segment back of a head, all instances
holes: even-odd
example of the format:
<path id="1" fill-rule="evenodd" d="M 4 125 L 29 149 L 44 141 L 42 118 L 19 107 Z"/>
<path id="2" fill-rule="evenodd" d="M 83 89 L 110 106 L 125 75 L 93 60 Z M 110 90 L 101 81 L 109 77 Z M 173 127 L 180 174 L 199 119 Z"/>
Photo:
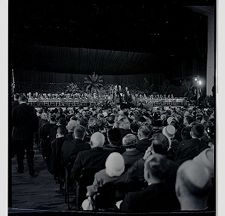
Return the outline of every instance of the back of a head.
<path id="1" fill-rule="evenodd" d="M 41 119 L 46 120 L 48 119 L 48 116 L 46 112 L 42 112 L 41 115 Z"/>
<path id="2" fill-rule="evenodd" d="M 105 142 L 105 137 L 102 133 L 98 132 L 94 132 L 96 133 L 92 134 L 90 141 L 91 141 L 91 145 L 92 149 L 94 147 L 103 147 L 103 146 Z"/>
<path id="3" fill-rule="evenodd" d="M 190 125 L 193 121 L 193 117 L 189 115 L 188 115 L 184 117 L 184 123 Z"/>
<path id="4" fill-rule="evenodd" d="M 196 206 L 196 200 L 202 201 L 202 200 L 207 198 L 208 196 L 211 185 L 211 180 L 209 171 L 201 164 L 196 162 L 192 160 L 187 160 L 189 161 L 186 161 L 178 168 L 176 180 L 176 191 L 178 199 L 182 201 L 183 200 L 192 199 Z"/>
<path id="5" fill-rule="evenodd" d="M 168 161 L 164 155 L 159 154 L 155 153 L 155 154 L 150 155 L 145 162 L 144 170 L 145 176 L 146 181 L 151 181 L 151 178 L 157 179 L 160 183 L 161 182 L 165 180 L 168 173 L 169 167 L 168 163 L 166 162 Z"/>
<path id="6" fill-rule="evenodd" d="M 110 144 L 118 146 L 122 145 L 121 144 L 121 139 L 122 139 L 120 130 L 117 128 L 111 128 L 113 129 L 109 129 L 107 133 L 108 139 L 110 143 Z"/>
<path id="7" fill-rule="evenodd" d="M 61 125 L 59 127 L 58 125 L 57 132 L 58 134 L 65 135 L 67 132 L 67 130 L 65 126 Z"/>
<path id="8" fill-rule="evenodd" d="M 114 152 L 110 154 L 106 160 L 105 164 L 106 170 L 106 172 L 108 176 L 113 177 L 119 176 L 123 173 L 125 169 L 125 165 L 124 160 L 121 154 L 116 152 Z"/>
<path id="9" fill-rule="evenodd" d="M 201 138 L 204 134 L 204 126 L 201 124 L 196 123 L 196 124 L 193 125 L 191 129 L 191 136 L 194 138 Z"/>
<path id="10" fill-rule="evenodd" d="M 57 122 L 56 121 L 56 115 L 55 114 L 51 114 L 50 118 L 50 122 L 53 123 Z"/>
<path id="11" fill-rule="evenodd" d="M 67 124 L 66 119 L 64 117 L 60 117 L 58 121 L 58 124 L 61 125 L 66 126 Z"/>
<path id="12" fill-rule="evenodd" d="M 85 136 L 86 131 L 84 127 L 80 125 L 78 126 L 76 126 L 74 130 L 74 135 L 75 139 L 82 139 L 83 140 Z"/>
<path id="13" fill-rule="evenodd" d="M 186 140 L 191 139 L 190 133 L 191 129 L 191 127 L 184 127 L 181 132 L 181 134 L 182 140 Z"/>
<path id="14" fill-rule="evenodd" d="M 71 119 L 68 123 L 66 127 L 69 133 L 70 132 L 74 132 L 75 127 L 78 126 L 78 122 L 75 120 Z"/>
<path id="15" fill-rule="evenodd" d="M 114 115 L 110 115 L 110 116 L 106 118 L 107 122 L 112 125 L 113 123 L 114 125 L 115 116 Z"/>
<path id="16" fill-rule="evenodd" d="M 17 92 L 15 95 L 14 93 L 14 100 L 17 101 L 18 101 L 20 96 Z"/>
<path id="17" fill-rule="evenodd" d="M 138 130 L 138 134 L 139 133 L 144 137 L 149 138 L 150 137 L 152 132 L 149 128 L 150 127 L 145 126 L 141 126 Z"/>
<path id="18" fill-rule="evenodd" d="M 128 149 L 131 148 L 135 148 L 136 145 L 138 140 L 136 136 L 133 134 L 128 134 L 124 136 L 122 140 L 122 143 L 124 147 Z"/>
<path id="19" fill-rule="evenodd" d="M 27 103 L 28 101 L 27 97 L 23 95 L 20 95 L 19 98 L 19 103 Z"/>
<path id="20" fill-rule="evenodd" d="M 132 122 L 130 126 L 132 133 L 133 133 L 137 134 L 138 132 L 139 126 L 136 122 Z"/>
<path id="21" fill-rule="evenodd" d="M 127 130 L 130 129 L 130 122 L 128 118 L 126 118 L 128 117 L 124 115 L 120 115 L 118 118 L 118 123 L 117 121 L 118 125 L 119 128 Z"/>
<path id="22" fill-rule="evenodd" d="M 152 138 L 152 147 L 155 153 L 162 154 L 162 155 L 166 155 L 168 151 L 169 146 L 169 142 L 168 138 L 161 133 L 156 133 L 158 134 L 154 134 Z"/>

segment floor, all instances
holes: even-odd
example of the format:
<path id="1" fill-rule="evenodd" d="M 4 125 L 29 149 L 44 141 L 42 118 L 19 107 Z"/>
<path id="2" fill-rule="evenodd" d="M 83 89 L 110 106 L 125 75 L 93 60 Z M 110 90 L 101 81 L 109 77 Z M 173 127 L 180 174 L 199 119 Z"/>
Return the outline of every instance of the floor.
<path id="1" fill-rule="evenodd" d="M 28 172 L 27 164 L 25 159 L 24 161 L 25 167 L 25 172 L 22 174 L 17 173 L 17 166 L 15 157 L 12 160 L 12 208 L 26 209 L 45 210 L 66 210 L 67 206 L 64 201 L 64 196 L 59 190 L 59 185 L 55 183 L 54 177 L 48 172 L 46 165 L 41 155 L 37 151 L 35 155 L 34 161 L 35 165 L 35 169 L 39 175 L 36 177 L 31 177 Z"/>

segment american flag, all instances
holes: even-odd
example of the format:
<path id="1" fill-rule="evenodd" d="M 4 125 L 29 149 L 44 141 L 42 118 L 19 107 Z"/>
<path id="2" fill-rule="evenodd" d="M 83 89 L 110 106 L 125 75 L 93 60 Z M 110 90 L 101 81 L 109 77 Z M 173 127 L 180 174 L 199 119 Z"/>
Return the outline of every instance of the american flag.
<path id="1" fill-rule="evenodd" d="M 14 73 L 14 69 L 12 69 L 12 83 L 11 81 L 12 92 L 14 95 L 15 85 L 15 80 Z"/>

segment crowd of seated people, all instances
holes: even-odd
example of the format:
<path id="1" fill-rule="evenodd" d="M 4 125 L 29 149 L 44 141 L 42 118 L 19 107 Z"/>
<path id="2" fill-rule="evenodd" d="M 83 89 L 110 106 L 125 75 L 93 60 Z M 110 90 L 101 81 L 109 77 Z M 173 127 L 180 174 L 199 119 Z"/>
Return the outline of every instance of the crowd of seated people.
<path id="1" fill-rule="evenodd" d="M 112 107 L 105 109 L 97 106 L 91 107 L 74 107 L 69 109 L 55 108 L 44 108 L 37 110 L 39 121 L 39 128 L 36 140 L 48 167 L 49 172 L 61 183 L 65 185 L 65 168 L 69 174 L 69 184 L 76 182 L 83 185 L 79 195 L 78 209 L 91 210 L 112 209 L 116 211 L 131 212 L 167 211 L 186 210 L 215 210 L 214 160 L 215 128 L 214 110 L 210 108 L 187 107 L 159 107 L 155 109 L 149 109 L 137 107 L 128 108 Z"/>

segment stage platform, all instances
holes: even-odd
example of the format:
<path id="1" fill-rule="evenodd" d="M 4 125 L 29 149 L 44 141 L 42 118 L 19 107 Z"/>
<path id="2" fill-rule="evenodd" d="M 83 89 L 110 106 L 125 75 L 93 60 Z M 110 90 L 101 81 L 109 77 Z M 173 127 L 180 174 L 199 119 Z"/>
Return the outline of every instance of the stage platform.
<path id="1" fill-rule="evenodd" d="M 36 107 L 76 107 L 83 106 L 81 107 L 95 106 L 101 104 L 107 104 L 107 102 L 112 103 L 112 100 L 111 102 L 109 101 L 98 100 L 94 101 L 85 100 L 73 99 L 47 99 L 43 100 L 37 99 L 28 99 L 28 103 L 33 106 Z M 142 100 L 138 100 L 132 103 L 134 106 L 141 103 L 141 104 L 146 105 L 150 107 L 165 106 L 183 106 L 187 105 L 187 100 L 184 98 L 176 98 L 172 99 L 150 99 L 146 101 Z"/>

